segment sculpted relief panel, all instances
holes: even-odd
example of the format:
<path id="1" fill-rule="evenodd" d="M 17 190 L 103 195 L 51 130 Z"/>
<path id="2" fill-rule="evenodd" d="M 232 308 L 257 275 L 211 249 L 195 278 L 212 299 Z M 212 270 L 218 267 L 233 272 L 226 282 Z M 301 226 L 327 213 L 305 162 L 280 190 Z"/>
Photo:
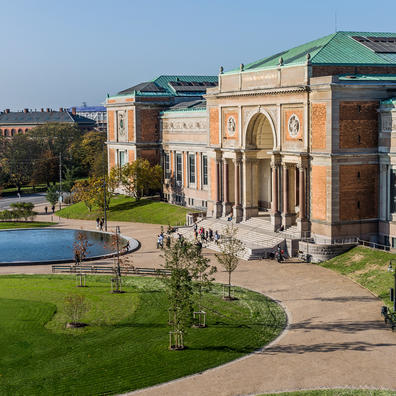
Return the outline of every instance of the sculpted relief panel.
<path id="1" fill-rule="evenodd" d="M 222 111 L 223 112 L 222 117 L 222 125 L 223 147 L 239 147 L 239 109 L 234 107 L 235 108 L 223 108 Z"/>
<path id="2" fill-rule="evenodd" d="M 206 119 L 201 118 L 191 119 L 187 118 L 183 119 L 183 118 L 177 119 L 162 119 L 162 128 L 163 132 L 171 133 L 174 132 L 181 133 L 179 132 L 186 131 L 190 132 L 194 131 L 198 132 L 202 132 L 206 131 L 208 127 Z"/>
<path id="3" fill-rule="evenodd" d="M 127 115 L 126 110 L 120 110 L 118 111 L 117 112 L 117 131 L 118 141 L 127 141 Z"/>

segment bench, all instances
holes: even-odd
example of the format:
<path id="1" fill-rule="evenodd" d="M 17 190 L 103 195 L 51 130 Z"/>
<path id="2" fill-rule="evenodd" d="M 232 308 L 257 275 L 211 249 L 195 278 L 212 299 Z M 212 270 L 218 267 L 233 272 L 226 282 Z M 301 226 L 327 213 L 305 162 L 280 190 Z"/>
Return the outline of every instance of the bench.
<path id="1" fill-rule="evenodd" d="M 381 310 L 381 314 L 384 318 L 384 321 L 387 326 L 391 327 L 392 331 L 394 331 L 396 327 L 396 313 L 392 313 L 387 306 L 382 306 Z"/>
<path id="2" fill-rule="evenodd" d="M 110 266 L 101 266 L 83 265 L 79 266 L 69 265 L 52 265 L 52 272 L 75 273 L 89 273 L 114 274 L 114 267 Z M 121 267 L 121 273 L 125 275 L 163 275 L 167 276 L 171 274 L 170 270 L 152 268 L 134 267 L 129 268 L 125 268 Z"/>

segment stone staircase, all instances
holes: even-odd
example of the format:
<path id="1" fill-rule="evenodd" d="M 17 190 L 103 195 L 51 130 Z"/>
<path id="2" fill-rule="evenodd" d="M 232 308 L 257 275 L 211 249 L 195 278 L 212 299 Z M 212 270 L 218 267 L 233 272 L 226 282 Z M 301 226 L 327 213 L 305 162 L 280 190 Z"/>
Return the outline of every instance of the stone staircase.
<path id="1" fill-rule="evenodd" d="M 287 235 L 285 234 L 274 232 L 268 216 L 252 218 L 244 222 L 236 224 L 238 231 L 236 237 L 244 243 L 246 249 L 238 256 L 246 260 L 261 259 L 265 257 L 270 253 L 274 251 L 279 244 L 285 249 Z M 224 218 L 204 218 L 197 223 L 198 228 L 203 227 L 205 230 L 212 229 L 214 233 L 217 230 L 220 235 L 224 234 L 224 230 L 231 223 Z M 194 237 L 193 226 L 189 227 L 182 227 L 178 228 L 178 233 L 182 234 L 185 239 L 190 241 L 194 241 Z M 219 252 L 219 246 L 213 242 L 209 242 L 203 246 Z"/>

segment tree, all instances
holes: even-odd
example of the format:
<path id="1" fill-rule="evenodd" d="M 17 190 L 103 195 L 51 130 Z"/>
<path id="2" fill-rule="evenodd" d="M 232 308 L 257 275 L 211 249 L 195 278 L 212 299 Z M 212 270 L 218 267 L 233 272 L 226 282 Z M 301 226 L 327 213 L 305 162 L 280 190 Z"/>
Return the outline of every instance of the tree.
<path id="1" fill-rule="evenodd" d="M 232 300 L 231 293 L 231 276 L 233 271 L 237 268 L 239 261 L 238 254 L 243 253 L 244 249 L 244 244 L 238 239 L 236 237 L 238 230 L 239 229 L 232 224 L 227 226 L 222 237 L 219 242 L 220 248 L 220 253 L 215 255 L 218 262 L 225 270 L 228 274 L 228 296 L 223 297 L 228 300 Z"/>
<path id="2" fill-rule="evenodd" d="M 40 153 L 40 158 L 35 163 L 34 169 L 33 169 L 31 181 L 35 184 L 45 183 L 49 187 L 51 182 L 54 183 L 59 179 L 59 157 L 54 155 L 50 150 L 46 150 Z"/>
<path id="3" fill-rule="evenodd" d="M 64 309 L 65 313 L 70 321 L 68 324 L 68 327 L 81 327 L 85 325 L 80 321 L 85 312 L 86 313 L 88 309 L 88 305 L 85 301 L 85 297 L 80 295 L 71 295 L 66 297 L 65 296 L 64 305 Z"/>
<path id="4" fill-rule="evenodd" d="M 74 167 L 70 168 L 67 168 L 65 172 L 64 179 L 63 181 L 62 179 L 62 190 L 66 192 L 70 193 L 73 187 L 74 183 Z"/>
<path id="5" fill-rule="evenodd" d="M 79 267 L 79 272 L 76 277 L 79 278 L 79 282 L 78 287 L 86 287 L 85 280 L 85 274 L 82 273 L 81 268 L 81 262 L 84 261 L 87 255 L 89 244 L 87 236 L 83 232 L 78 232 L 76 236 L 75 240 L 73 244 L 73 249 L 75 261 L 75 265 Z"/>
<path id="6" fill-rule="evenodd" d="M 49 187 L 48 188 L 46 196 L 47 201 L 53 206 L 55 206 L 59 199 L 59 193 L 56 186 L 54 185 L 53 185 Z"/>
<path id="7" fill-rule="evenodd" d="M 26 135 L 18 134 L 11 139 L 3 140 L 1 151 L 2 151 L 2 155 L 1 164 L 4 171 L 9 175 L 10 183 L 14 184 L 18 189 L 19 194 L 21 191 L 21 187 L 30 182 L 34 167 L 35 167 L 39 154 L 39 148 L 35 141 Z"/>
<path id="8" fill-rule="evenodd" d="M 170 349 L 184 349 L 184 342 L 183 338 L 185 330 L 192 323 L 193 305 L 193 294 L 192 277 L 189 270 L 191 265 L 191 258 L 195 252 L 195 245 L 179 240 L 165 250 L 165 261 L 164 268 L 171 271 L 170 277 L 164 277 L 164 281 L 167 287 L 167 292 L 169 304 L 169 311 L 170 315 L 169 322 L 174 330 L 170 332 Z"/>
<path id="9" fill-rule="evenodd" d="M 105 144 L 107 136 L 105 132 L 93 130 L 85 133 L 81 141 L 79 148 L 79 153 L 81 160 L 82 164 L 85 168 L 88 173 L 92 176 L 100 177 L 103 173 L 103 169 L 107 170 L 107 155 L 101 155 L 104 151 Z"/>
<path id="10" fill-rule="evenodd" d="M 83 202 L 91 213 L 92 209 L 92 208 L 95 202 L 96 197 L 90 184 L 89 180 L 82 180 L 76 182 L 73 187 L 72 190 L 73 201 L 78 202 Z"/>
<path id="11" fill-rule="evenodd" d="M 161 187 L 163 169 L 158 165 L 151 166 L 148 160 L 139 158 L 131 163 L 126 164 L 121 168 L 120 175 L 120 182 L 125 189 L 128 195 L 132 195 L 138 200 L 146 193 L 151 190 L 159 190 Z"/>

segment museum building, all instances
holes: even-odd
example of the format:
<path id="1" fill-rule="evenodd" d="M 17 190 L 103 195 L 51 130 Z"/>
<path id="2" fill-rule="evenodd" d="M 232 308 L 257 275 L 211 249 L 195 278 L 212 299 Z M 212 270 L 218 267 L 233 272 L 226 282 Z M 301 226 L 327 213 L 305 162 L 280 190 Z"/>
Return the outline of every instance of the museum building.
<path id="1" fill-rule="evenodd" d="M 396 61 L 396 33 L 338 32 L 227 72 L 220 68 L 219 76 L 162 76 L 155 80 L 140 84 L 107 98 L 109 167 L 119 166 L 140 156 L 164 167 L 164 195 L 170 202 L 204 210 L 208 216 L 231 218 L 238 222 L 264 214 L 269 215 L 273 230 L 295 229 L 301 237 L 308 235 L 331 243 L 353 235 L 396 247 L 396 150 Z"/>

